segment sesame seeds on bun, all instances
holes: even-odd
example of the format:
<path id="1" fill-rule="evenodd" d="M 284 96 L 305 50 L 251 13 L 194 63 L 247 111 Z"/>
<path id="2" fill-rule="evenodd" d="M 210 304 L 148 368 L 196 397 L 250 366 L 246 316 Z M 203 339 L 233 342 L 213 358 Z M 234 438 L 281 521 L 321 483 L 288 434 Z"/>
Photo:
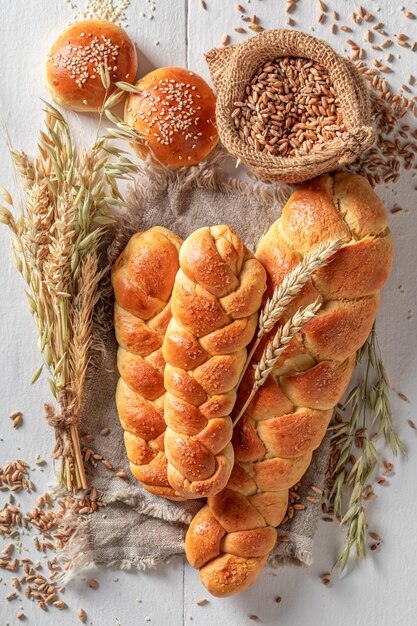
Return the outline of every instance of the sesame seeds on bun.
<path id="1" fill-rule="evenodd" d="M 144 139 L 143 144 L 135 144 L 135 148 L 139 155 L 144 158 L 150 153 L 153 159 L 171 168 L 178 168 L 197 164 L 211 152 L 218 142 L 218 135 L 215 123 L 215 96 L 208 84 L 198 75 L 185 68 L 165 67 L 149 73 L 135 85 L 142 93 L 129 93 L 125 106 L 125 121 L 141 133 Z"/>
<path id="2" fill-rule="evenodd" d="M 137 59 L 136 48 L 123 29 L 113 23 L 102 21 L 87 20 L 72 25 L 62 32 L 53 45 L 48 55 L 47 62 L 47 82 L 54 100 L 63 107 L 77 111 L 97 111 L 102 107 L 106 94 L 100 75 L 100 67 L 107 66 L 111 82 L 107 97 L 116 89 L 114 83 L 118 81 L 133 83 L 137 69 Z"/>

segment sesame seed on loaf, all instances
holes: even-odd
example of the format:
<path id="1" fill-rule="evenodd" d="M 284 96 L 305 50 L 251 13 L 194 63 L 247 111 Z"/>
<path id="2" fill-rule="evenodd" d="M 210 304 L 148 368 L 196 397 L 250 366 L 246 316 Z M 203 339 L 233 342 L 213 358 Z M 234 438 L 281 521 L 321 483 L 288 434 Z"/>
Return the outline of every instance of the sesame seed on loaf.
<path id="1" fill-rule="evenodd" d="M 130 93 L 126 101 L 125 112 L 125 121 L 139 132 L 144 139 L 133 146 L 143 159 L 150 153 L 153 160 L 170 168 L 188 167 L 197 164 L 211 152 L 218 142 L 215 118 L 215 96 L 208 84 L 198 75 L 185 68 L 171 67 L 163 67 L 151 72 L 137 82 L 136 87 L 140 93 Z"/>
<path id="2" fill-rule="evenodd" d="M 137 70 L 137 55 L 135 46 L 123 29 L 115 24 L 105 21 L 87 20 L 73 24 L 64 30 L 52 46 L 48 55 L 46 64 L 47 82 L 53 98 L 60 106 L 76 111 L 99 111 L 103 105 L 105 100 L 116 89 L 115 82 L 120 81 L 133 83 Z M 103 85 L 101 74 L 103 66 L 107 68 L 110 81 L 110 85 L 107 91 Z"/>

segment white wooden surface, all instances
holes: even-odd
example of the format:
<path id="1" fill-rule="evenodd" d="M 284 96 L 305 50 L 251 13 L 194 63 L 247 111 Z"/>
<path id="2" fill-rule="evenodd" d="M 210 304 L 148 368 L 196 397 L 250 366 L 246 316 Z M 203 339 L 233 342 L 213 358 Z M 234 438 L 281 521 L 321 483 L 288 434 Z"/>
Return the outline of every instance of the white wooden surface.
<path id="1" fill-rule="evenodd" d="M 200 584 L 198 574 L 180 560 L 148 573 L 103 571 L 93 573 L 100 583 L 98 591 L 87 590 L 82 580 L 76 580 L 67 588 L 66 597 L 70 610 L 44 614 L 28 600 L 22 602 L 28 623 L 40 626 L 77 624 L 76 612 L 81 605 L 87 611 L 90 623 L 100 626 L 127 626 L 150 622 L 157 625 L 179 626 L 193 622 L 202 626 L 223 623 L 235 626 L 254 623 L 248 615 L 257 615 L 261 624 L 325 626 L 411 625 L 416 623 L 417 595 L 415 591 L 417 535 L 415 528 L 417 509 L 414 477 L 417 471 L 416 434 L 407 425 L 407 418 L 414 418 L 417 404 L 417 332 L 416 316 L 417 218 L 415 213 L 416 181 L 411 174 L 393 189 L 378 188 L 389 209 L 396 203 L 404 208 L 403 212 L 390 216 L 396 244 L 396 259 L 390 284 L 385 291 L 378 325 L 380 341 L 394 386 L 410 398 L 410 405 L 394 398 L 398 429 L 409 445 L 408 463 L 397 463 L 389 488 L 377 488 L 378 497 L 370 506 L 371 526 L 382 534 L 384 542 L 381 550 L 329 590 L 320 583 L 319 574 L 329 569 L 339 549 L 341 536 L 337 528 L 329 523 L 320 526 L 315 545 L 315 563 L 309 570 L 287 569 L 272 572 L 268 569 L 251 590 L 239 597 L 225 600 L 210 599 L 206 606 L 196 606 L 196 600 L 209 597 Z M 6 228 L 0 228 L 0 408 L 0 465 L 21 456 L 33 462 L 37 453 L 48 458 L 54 438 L 42 419 L 42 403 L 49 397 L 46 384 L 41 380 L 32 389 L 27 382 L 40 362 L 36 346 L 36 335 L 23 295 L 23 285 L 11 263 Z M 37 132 L 42 123 L 41 98 L 47 97 L 43 77 L 45 56 L 52 41 L 74 15 L 64 0 L 0 0 L 0 111 L 14 144 L 30 153 L 34 148 Z M 185 65 L 209 77 L 202 53 L 219 43 L 224 33 L 231 33 L 233 43 L 243 38 L 232 30 L 241 23 L 233 0 L 206 0 L 207 12 L 202 9 L 197 0 L 156 0 L 155 18 L 151 20 L 140 15 L 151 6 L 144 0 L 131 0 L 128 31 L 138 45 L 140 74 L 160 65 Z M 390 36 L 404 31 L 415 41 L 417 21 L 406 20 L 397 3 L 388 0 L 364 0 L 366 8 L 385 24 Z M 317 24 L 318 5 L 312 0 L 299 0 L 297 9 L 292 15 L 298 27 L 326 38 L 340 53 L 348 50 L 343 37 L 331 35 L 329 23 Z M 256 13 L 265 27 L 285 26 L 285 0 L 240 0 L 249 14 Z M 389 50 L 395 55 L 389 80 L 399 87 L 410 73 L 417 74 L 417 54 L 396 46 Z M 6 587 L 0 582 L 0 626 L 15 625 L 19 602 L 5 602 Z M 325 0 L 330 9 L 340 11 L 342 22 L 352 25 L 347 16 L 357 8 L 355 1 Z M 80 137 L 88 137 L 95 124 L 94 116 L 75 116 L 71 117 Z M 11 169 L 3 142 L 0 163 L 0 179 L 8 188 L 13 189 Z M 50 463 L 43 471 L 35 470 L 34 478 L 40 491 L 52 483 L 53 469 Z M 7 418 L 9 411 L 21 409 L 26 417 L 24 425 L 16 434 Z M 360 42 L 367 26 L 360 26 L 350 37 Z M 408 9 L 417 13 L 416 1 L 403 0 Z M 23 507 L 30 506 L 33 500 L 22 497 Z M 283 597 L 279 605 L 274 600 L 276 595 Z M 0 507 L 5 496 L 0 493 Z"/>

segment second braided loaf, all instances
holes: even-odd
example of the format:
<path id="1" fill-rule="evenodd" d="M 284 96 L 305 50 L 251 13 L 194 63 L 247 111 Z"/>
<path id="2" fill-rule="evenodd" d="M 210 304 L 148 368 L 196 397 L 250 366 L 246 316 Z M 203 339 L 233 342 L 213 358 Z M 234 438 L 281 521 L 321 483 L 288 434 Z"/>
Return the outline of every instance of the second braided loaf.
<path id="1" fill-rule="evenodd" d="M 217 493 L 226 486 L 233 464 L 233 450 L 230 442 L 233 430 L 230 415 L 236 400 L 236 388 L 247 357 L 246 347 L 251 340 L 257 327 L 258 312 L 266 286 L 266 273 L 260 262 L 255 259 L 232 228 L 221 225 L 198 229 L 183 243 L 180 253 L 180 268 L 176 277 L 171 301 L 172 319 L 168 326 L 163 346 L 163 353 L 166 363 L 164 379 L 166 391 L 164 413 L 167 428 L 165 434 L 165 450 L 168 461 L 168 479 L 173 489 L 189 498 L 197 498 Z"/>

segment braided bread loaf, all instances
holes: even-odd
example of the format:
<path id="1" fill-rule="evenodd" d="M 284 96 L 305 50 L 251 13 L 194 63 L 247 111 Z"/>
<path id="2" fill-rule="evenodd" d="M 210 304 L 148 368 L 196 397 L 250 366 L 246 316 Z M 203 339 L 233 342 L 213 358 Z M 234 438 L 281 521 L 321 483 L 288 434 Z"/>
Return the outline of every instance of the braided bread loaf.
<path id="1" fill-rule="evenodd" d="M 282 217 L 275 222 L 259 244 L 256 255 L 268 272 L 268 296 L 303 256 L 321 243 L 342 239 L 344 243 L 328 266 L 321 268 L 304 288 L 285 315 L 286 319 L 299 307 L 320 299 L 323 304 L 318 316 L 307 324 L 288 346 L 264 386 L 260 388 L 245 414 L 235 428 L 233 439 L 236 462 L 226 490 L 210 498 L 191 523 L 186 539 L 186 552 L 190 564 L 199 569 L 202 582 L 214 596 L 227 596 L 241 592 L 251 585 L 261 572 L 276 541 L 276 529 L 286 515 L 289 488 L 299 481 L 309 466 L 313 450 L 318 447 L 325 433 L 334 407 L 347 388 L 355 362 L 355 353 L 365 341 L 373 325 L 380 300 L 380 291 L 389 276 L 392 260 L 392 241 L 384 208 L 366 180 L 351 173 L 338 173 L 333 176 L 323 176 L 304 185 L 293 193 L 283 210 Z M 249 367 L 246 379 L 240 388 L 238 403 L 242 405 L 252 385 L 253 373 Z"/>
<path id="2" fill-rule="evenodd" d="M 233 465 L 233 450 L 230 442 L 233 430 L 230 415 L 236 399 L 236 389 L 247 355 L 246 347 L 251 340 L 256 329 L 259 309 L 266 286 L 266 273 L 260 262 L 255 259 L 231 227 L 222 225 L 198 229 L 183 243 L 180 253 L 180 269 L 176 276 L 171 302 L 173 317 L 168 326 L 163 346 L 163 352 L 166 363 L 164 379 L 166 391 L 164 416 L 167 426 L 165 434 L 165 449 L 168 462 L 168 479 L 173 489 L 189 498 L 196 498 L 216 493 L 225 487 Z"/>
<path id="3" fill-rule="evenodd" d="M 167 464 L 163 444 L 165 425 L 163 410 L 165 391 L 163 377 L 165 363 L 162 354 L 162 345 L 166 329 L 171 318 L 170 298 L 179 264 L 178 257 L 181 241 L 174 233 L 162 227 L 154 227 L 147 231 L 135 234 L 117 260 L 112 271 L 112 282 L 115 295 L 114 325 L 118 346 L 117 364 L 121 376 L 116 389 L 116 402 L 120 421 L 125 431 L 124 439 L 132 473 L 149 492 L 182 501 L 183 497 L 170 487 L 167 478 Z"/>

